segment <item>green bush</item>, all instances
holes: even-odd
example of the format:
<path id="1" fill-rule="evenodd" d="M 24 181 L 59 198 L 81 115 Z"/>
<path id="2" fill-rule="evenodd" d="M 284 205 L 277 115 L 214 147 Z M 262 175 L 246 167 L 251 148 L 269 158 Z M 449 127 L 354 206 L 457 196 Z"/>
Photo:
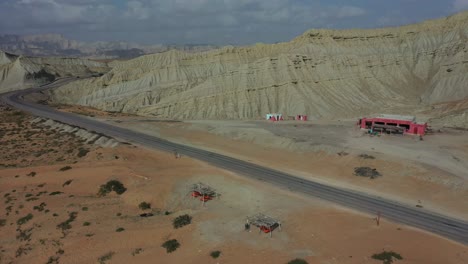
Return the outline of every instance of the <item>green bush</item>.
<path id="1" fill-rule="evenodd" d="M 296 259 L 289 261 L 288 264 L 308 264 L 308 262 L 302 259 L 296 258 Z"/>
<path id="2" fill-rule="evenodd" d="M 92 224 L 89 222 L 85 222 L 84 221 L 83 226 L 89 226 Z"/>
<path id="3" fill-rule="evenodd" d="M 142 210 L 146 210 L 151 209 L 151 204 L 146 202 L 142 202 L 139 204 L 139 208 Z"/>
<path id="4" fill-rule="evenodd" d="M 180 243 L 175 239 L 174 239 L 166 241 L 162 245 L 162 247 L 166 249 L 167 253 L 169 253 L 173 252 L 179 248 L 180 247 Z"/>
<path id="5" fill-rule="evenodd" d="M 176 217 L 173 221 L 173 227 L 177 229 L 182 227 L 191 223 L 192 217 L 187 214 Z"/>
<path id="6" fill-rule="evenodd" d="M 116 232 L 121 232 L 125 230 L 124 228 L 120 227 L 116 229 Z"/>
<path id="7" fill-rule="evenodd" d="M 62 194 L 64 193 L 59 191 L 55 191 L 53 192 L 52 192 L 48 195 L 52 196 Z"/>
<path id="8" fill-rule="evenodd" d="M 219 257 L 221 255 L 221 251 L 212 251 L 210 254 L 211 257 L 215 259 Z"/>
<path id="9" fill-rule="evenodd" d="M 24 224 L 31 220 L 33 217 L 34 216 L 30 213 L 24 217 L 21 218 L 17 220 L 17 224 L 20 225 Z"/>
<path id="10" fill-rule="evenodd" d="M 124 193 L 127 190 L 121 182 L 116 180 L 113 180 L 109 181 L 105 184 L 101 185 L 99 190 L 98 193 L 99 196 L 104 196 L 112 191 L 114 191 L 118 194 L 120 195 Z"/>
<path id="11" fill-rule="evenodd" d="M 383 262 L 383 264 L 389 264 L 393 263 L 394 259 L 401 260 L 403 259 L 401 255 L 392 251 L 384 251 L 381 253 L 372 255 L 372 258 L 378 260 L 382 260 Z"/>

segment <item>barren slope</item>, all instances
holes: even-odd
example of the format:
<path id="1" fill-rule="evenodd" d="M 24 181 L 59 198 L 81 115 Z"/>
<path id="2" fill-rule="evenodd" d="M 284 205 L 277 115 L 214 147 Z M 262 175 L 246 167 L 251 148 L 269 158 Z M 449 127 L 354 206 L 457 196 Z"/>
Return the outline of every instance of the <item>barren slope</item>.
<path id="1" fill-rule="evenodd" d="M 247 47 L 227 47 L 217 50 L 193 54 L 174 51 L 140 57 L 117 65 L 107 74 L 100 78 L 73 83 L 54 92 L 53 97 L 58 102 L 97 107 L 101 109 L 180 119 L 233 119 L 258 118 L 269 112 L 281 112 L 285 115 L 306 114 L 315 118 L 340 118 L 386 111 L 397 113 L 410 113 L 422 105 L 468 98 L 467 56 L 468 12 L 463 12 L 451 17 L 402 27 L 367 30 L 312 30 L 289 42 L 271 45 L 258 45 Z"/>
<path id="2" fill-rule="evenodd" d="M 0 51 L 0 92 L 27 88 L 46 83 L 58 77 L 75 76 L 83 76 L 95 73 L 103 73 L 109 70 L 108 66 L 104 63 L 84 59 L 68 58 L 41 58 L 18 56 Z"/>

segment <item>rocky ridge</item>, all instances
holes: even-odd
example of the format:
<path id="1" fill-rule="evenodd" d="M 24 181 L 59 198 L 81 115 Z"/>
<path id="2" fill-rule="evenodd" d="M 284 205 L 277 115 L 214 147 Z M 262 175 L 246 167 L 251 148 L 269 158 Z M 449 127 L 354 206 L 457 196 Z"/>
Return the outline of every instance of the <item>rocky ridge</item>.
<path id="1" fill-rule="evenodd" d="M 108 64 L 91 60 L 72 58 L 46 58 L 19 56 L 0 51 L 0 92 L 5 92 L 13 90 L 24 89 L 50 82 L 58 78 L 63 77 L 96 75 L 103 74 L 109 70 Z"/>
<path id="2" fill-rule="evenodd" d="M 221 49 L 197 53 L 187 53 L 175 50 L 163 53 L 144 56 L 117 64 L 104 76 L 72 83 L 53 92 L 52 98 L 62 103 L 90 106 L 109 111 L 117 111 L 164 118 L 185 119 L 249 119 L 262 118 L 267 112 L 280 112 L 286 116 L 306 114 L 313 118 L 343 118 L 385 112 L 408 114 L 432 104 L 468 98 L 468 64 L 466 43 L 468 38 L 468 12 L 463 12 L 450 17 L 401 27 L 364 30 L 310 30 L 290 42 L 268 45 L 262 44 L 246 47 L 225 47 Z"/>

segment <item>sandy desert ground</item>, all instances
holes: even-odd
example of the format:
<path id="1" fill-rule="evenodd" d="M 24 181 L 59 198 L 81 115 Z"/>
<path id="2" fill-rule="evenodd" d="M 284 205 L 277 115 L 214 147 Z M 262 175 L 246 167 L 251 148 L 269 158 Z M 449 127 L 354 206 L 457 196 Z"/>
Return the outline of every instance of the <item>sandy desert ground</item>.
<path id="1" fill-rule="evenodd" d="M 2 161 L 7 160 L 8 165 L 0 169 L 0 191 L 4 208 L 0 215 L 1 222 L 0 263 L 145 263 L 157 261 L 163 263 L 285 263 L 295 258 L 302 258 L 311 263 L 383 263 L 371 258 L 372 254 L 393 250 L 404 258 L 396 263 L 463 263 L 468 257 L 468 247 L 431 234 L 386 221 L 384 217 L 378 227 L 373 216 L 362 214 L 308 197 L 304 197 L 212 167 L 186 157 L 175 159 L 173 155 L 124 144 L 114 148 L 105 148 L 84 142 L 81 138 L 44 127 L 34 127 L 31 123 L 32 117 L 13 110 L 2 109 Z M 267 213 L 281 220 L 283 228 L 274 232 L 272 238 L 253 229 L 251 233 L 244 230 L 245 218 L 258 212 Z M 188 195 L 190 185 L 201 181 L 212 186 L 221 194 L 221 198 L 208 202 L 205 206 Z M 113 193 L 103 197 L 97 196 L 99 186 L 110 180 L 119 180 L 128 189 L 121 196 Z M 186 213 L 193 217 L 192 224 L 175 230 L 171 223 L 175 217 Z M 177 239 L 181 245 L 174 253 L 167 253 L 161 246 L 167 239 Z M 152 217 L 139 217 L 143 211 L 137 207 L 143 201 L 151 203 Z M 14 142 L 28 135 L 30 139 L 20 154 Z M 221 250 L 221 255 L 217 260 L 210 257 L 210 251 Z M 51 148 L 39 157 L 27 154 Z M 89 152 L 79 158 L 78 149 L 85 147 Z M 351 154 L 343 158 L 354 162 Z M 58 143 L 54 144 L 47 137 L 53 138 Z M 192 130 L 194 138 L 200 134 Z M 228 142 L 227 147 L 234 145 Z"/>
<path id="2" fill-rule="evenodd" d="M 273 123 L 265 121 L 172 121 L 130 116 L 111 116 L 101 113 L 97 110 L 88 110 L 84 107 L 64 109 L 64 111 L 81 112 L 91 111 L 90 115 L 103 121 L 142 132 L 210 150 L 268 166 L 310 179 L 386 197 L 412 205 L 424 207 L 467 220 L 468 194 L 468 158 L 467 131 L 448 128 L 435 128 L 433 134 L 425 136 L 421 142 L 420 137 L 387 135 L 371 137 L 355 126 L 355 121 L 349 120 L 337 121 L 285 122 Z M 362 166 L 376 168 L 383 176 L 373 180 L 354 175 L 354 168 Z"/>

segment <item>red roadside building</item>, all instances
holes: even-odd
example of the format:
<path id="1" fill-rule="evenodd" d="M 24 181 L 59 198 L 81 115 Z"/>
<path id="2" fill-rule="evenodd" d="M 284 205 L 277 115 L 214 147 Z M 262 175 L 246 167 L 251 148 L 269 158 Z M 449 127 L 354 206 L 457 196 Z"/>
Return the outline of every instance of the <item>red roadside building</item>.
<path id="1" fill-rule="evenodd" d="M 389 115 L 380 115 L 373 118 L 360 118 L 358 124 L 363 129 L 368 129 L 372 131 L 380 132 L 384 133 L 405 134 L 425 135 L 427 128 L 427 123 L 416 122 L 416 118 L 413 116 Z"/>

